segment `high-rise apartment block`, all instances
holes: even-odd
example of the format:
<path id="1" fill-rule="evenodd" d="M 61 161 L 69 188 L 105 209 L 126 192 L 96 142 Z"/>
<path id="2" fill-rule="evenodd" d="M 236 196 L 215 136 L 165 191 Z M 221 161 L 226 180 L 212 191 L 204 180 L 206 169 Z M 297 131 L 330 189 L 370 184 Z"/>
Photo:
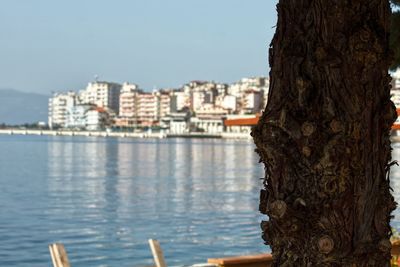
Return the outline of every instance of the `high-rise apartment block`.
<path id="1" fill-rule="evenodd" d="M 49 99 L 48 120 L 48 124 L 51 129 L 59 127 L 65 127 L 68 119 L 69 114 L 72 108 L 77 104 L 78 100 L 78 95 L 74 92 L 68 92 L 66 93 L 56 93 Z"/>
<path id="2" fill-rule="evenodd" d="M 80 98 L 83 104 L 93 104 L 99 107 L 104 107 L 102 108 L 110 109 L 117 114 L 119 111 L 119 100 L 121 88 L 121 85 L 117 83 L 94 81 L 96 82 L 91 82 L 87 85 L 86 89 L 80 92 Z"/>

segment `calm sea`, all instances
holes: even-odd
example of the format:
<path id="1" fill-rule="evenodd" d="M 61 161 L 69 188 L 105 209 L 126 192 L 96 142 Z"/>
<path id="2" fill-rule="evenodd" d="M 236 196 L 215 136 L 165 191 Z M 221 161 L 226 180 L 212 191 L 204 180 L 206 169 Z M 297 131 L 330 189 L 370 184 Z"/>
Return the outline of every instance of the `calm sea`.
<path id="1" fill-rule="evenodd" d="M 206 262 L 207 258 L 263 252 L 267 250 L 260 237 L 258 203 L 263 167 L 259 163 L 251 141 L 235 141 L 215 139 L 117 139 L 112 138 L 25 136 L 0 136 L 0 266 L 52 266 L 48 250 L 48 243 L 61 242 L 65 244 L 72 266 L 144 266 L 153 264 L 151 253 L 147 242 L 148 238 L 159 239 L 167 264 L 172 266 Z"/>
<path id="2" fill-rule="evenodd" d="M 251 141 L 238 141 L 214 139 L 160 139 L 162 140 L 31 136 L 0 136 L 0 266 L 52 266 L 47 246 L 51 242 L 61 242 L 65 244 L 72 266 L 142 266 L 154 264 L 147 241 L 150 237 L 160 241 L 168 265 L 173 266 L 207 262 L 207 258 L 268 252 L 261 239 L 259 225 L 261 218 L 258 212 L 258 199 L 263 171 Z M 400 203 L 400 167 L 394 167 L 391 174 L 396 200 Z M 400 146 L 394 144 L 393 158 L 400 159 Z M 400 217 L 396 216 L 393 225 L 399 226 Z"/>

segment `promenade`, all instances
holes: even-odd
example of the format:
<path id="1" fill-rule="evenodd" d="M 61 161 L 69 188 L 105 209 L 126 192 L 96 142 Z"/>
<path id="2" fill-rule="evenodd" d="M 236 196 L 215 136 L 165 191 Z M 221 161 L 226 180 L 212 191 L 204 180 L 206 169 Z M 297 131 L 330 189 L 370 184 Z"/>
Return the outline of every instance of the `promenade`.
<path id="1" fill-rule="evenodd" d="M 213 138 L 236 139 L 251 139 L 250 133 L 230 133 L 226 132 L 222 133 L 213 133 L 197 132 L 183 133 L 175 134 L 177 133 L 154 132 L 122 132 L 100 131 L 76 131 L 54 130 L 25 129 L 24 129 L 0 129 L 0 134 L 5 135 L 37 135 L 60 136 L 67 136 L 108 137 L 131 138 L 196 138 Z"/>

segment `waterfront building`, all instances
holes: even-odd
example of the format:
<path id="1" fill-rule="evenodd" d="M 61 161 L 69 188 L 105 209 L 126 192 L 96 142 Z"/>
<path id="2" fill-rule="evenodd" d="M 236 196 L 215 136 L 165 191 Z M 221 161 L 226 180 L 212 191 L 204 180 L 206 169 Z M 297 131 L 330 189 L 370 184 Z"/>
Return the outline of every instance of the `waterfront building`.
<path id="1" fill-rule="evenodd" d="M 79 102 L 78 95 L 74 92 L 71 91 L 66 93 L 54 93 L 50 99 L 49 97 L 48 116 L 48 122 L 50 129 L 58 128 L 58 127 L 62 128 L 66 126 L 68 116 L 71 109 Z"/>
<path id="2" fill-rule="evenodd" d="M 243 94 L 242 110 L 242 114 L 254 114 L 262 110 L 262 103 L 263 95 L 261 90 L 259 89 L 247 89 Z"/>
<path id="3" fill-rule="evenodd" d="M 119 100 L 121 88 L 122 87 L 120 84 L 116 83 L 101 81 L 94 81 L 96 82 L 91 82 L 87 85 L 86 89 L 80 92 L 80 96 L 82 103 L 87 104 L 93 104 L 99 107 L 104 107 L 102 108 L 110 109 L 117 113 L 119 112 Z"/>
<path id="4" fill-rule="evenodd" d="M 189 109 L 191 105 L 190 102 L 190 94 L 185 93 L 184 91 L 174 90 L 171 94 L 170 106 L 171 112 L 178 112 L 184 110 L 185 108 Z"/>
<path id="5" fill-rule="evenodd" d="M 86 104 L 79 104 L 69 108 L 66 122 L 65 126 L 66 128 L 77 129 L 82 129 L 80 130 L 86 129 L 87 125 L 87 112 L 95 107 L 94 105 Z"/>
<path id="6" fill-rule="evenodd" d="M 392 80 L 391 87 L 392 85 L 391 92 L 391 99 L 394 103 L 397 108 L 400 108 L 400 68 L 398 68 L 392 75 Z"/>
<path id="7" fill-rule="evenodd" d="M 86 112 L 86 129 L 89 130 L 94 131 L 99 130 L 103 130 L 111 126 L 112 124 L 112 114 L 109 113 L 105 108 L 99 107 L 94 107 L 92 108 Z"/>
<path id="8" fill-rule="evenodd" d="M 219 133 L 223 132 L 223 118 L 228 114 L 227 110 L 221 107 L 210 104 L 204 104 L 201 109 L 196 112 L 196 116 L 190 119 L 190 126 L 191 130 L 196 131 L 203 131 L 209 133 Z"/>
<path id="9" fill-rule="evenodd" d="M 113 125 L 126 128 L 160 127 L 164 129 L 169 129 L 173 132 L 181 132 L 193 129 L 202 129 L 206 131 L 217 132 L 221 131 L 223 117 L 229 114 L 255 114 L 260 112 L 265 106 L 268 96 L 269 79 L 262 77 L 244 78 L 232 85 L 206 81 L 192 81 L 177 89 L 164 89 L 151 92 L 144 92 L 135 84 L 126 82 L 121 85 L 116 83 L 96 81 L 91 83 L 77 95 L 75 93 L 55 95 L 49 102 L 49 126 L 76 128 L 90 127 L 92 129 L 104 127 L 99 121 L 106 120 L 108 124 L 113 121 Z M 93 112 L 92 106 L 102 108 L 104 112 Z M 93 119 L 88 126 L 88 113 Z M 191 122 L 186 116 L 195 117 Z M 107 116 L 102 113 L 106 112 Z"/>
<path id="10" fill-rule="evenodd" d="M 139 126 L 144 127 L 149 127 L 153 126 L 158 125 L 159 120 L 158 113 L 157 95 L 154 93 L 143 92 L 137 95 L 137 122 Z"/>
<path id="11" fill-rule="evenodd" d="M 139 90 L 137 86 L 123 86 L 120 97 L 120 109 L 118 118 L 116 120 L 116 126 L 125 127 L 130 127 L 134 128 L 139 127 L 143 127 L 160 126 L 161 119 L 171 112 L 171 92 L 166 90 L 157 91 L 150 93 Z"/>
<path id="12" fill-rule="evenodd" d="M 243 133 L 250 134 L 251 130 L 252 127 L 257 124 L 257 123 L 259 119 L 259 115 L 255 114 L 245 115 L 236 114 L 234 115 L 227 115 L 224 119 L 224 132 L 233 133 Z"/>
<path id="13" fill-rule="evenodd" d="M 123 83 L 120 95 L 119 112 L 119 116 L 116 121 L 116 125 L 122 127 L 138 127 L 137 118 L 137 113 L 138 107 L 137 98 L 138 94 L 143 93 L 139 89 L 138 85 L 129 83 Z"/>
<path id="14" fill-rule="evenodd" d="M 223 119 L 221 118 L 205 118 L 193 117 L 191 118 L 190 119 L 190 128 L 192 132 L 203 132 L 216 134 L 217 133 L 222 133 L 224 128 L 223 125 Z"/>
<path id="15" fill-rule="evenodd" d="M 171 113 L 171 91 L 163 90 L 161 90 L 155 93 L 157 97 L 158 119 L 159 121 L 164 117 Z"/>
<path id="16" fill-rule="evenodd" d="M 201 108 L 203 104 L 214 104 L 216 96 L 218 95 L 217 84 L 213 82 L 201 81 L 193 81 L 184 87 L 191 89 L 190 90 L 190 106 L 191 110 L 195 112 Z M 184 91 L 185 93 L 185 88 Z"/>
<path id="17" fill-rule="evenodd" d="M 224 109 L 228 111 L 228 113 L 235 113 L 237 110 L 237 98 L 235 96 L 231 95 L 224 95 L 222 99 L 222 101 L 221 105 Z"/>
<path id="18" fill-rule="evenodd" d="M 189 130 L 190 112 L 173 112 L 161 118 L 161 122 L 162 128 L 167 129 L 167 132 L 174 134 L 178 134 L 187 133 L 189 132 Z"/>
<path id="19" fill-rule="evenodd" d="M 111 110 L 107 110 L 104 108 L 98 107 L 94 105 L 90 104 L 79 104 L 69 108 L 68 111 L 66 122 L 64 127 L 75 130 L 102 130 L 112 125 L 112 119 L 114 115 Z"/>
<path id="20" fill-rule="evenodd" d="M 260 112 L 265 106 L 267 102 L 268 98 L 269 79 L 265 77 L 253 77 L 249 78 L 243 78 L 239 81 L 230 85 L 227 90 L 227 94 L 230 95 L 235 96 L 237 101 L 237 113 L 243 114 L 256 113 Z"/>

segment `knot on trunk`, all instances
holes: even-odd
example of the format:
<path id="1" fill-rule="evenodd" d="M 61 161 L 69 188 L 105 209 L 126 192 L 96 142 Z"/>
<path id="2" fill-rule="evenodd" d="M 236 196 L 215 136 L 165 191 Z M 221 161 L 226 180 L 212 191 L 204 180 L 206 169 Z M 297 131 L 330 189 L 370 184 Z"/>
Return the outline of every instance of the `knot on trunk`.
<path id="1" fill-rule="evenodd" d="M 322 236 L 318 241 L 318 248 L 320 252 L 324 254 L 328 254 L 333 250 L 334 246 L 334 242 L 331 237 L 327 236 Z"/>
<path id="2" fill-rule="evenodd" d="M 331 130 L 335 133 L 337 133 L 341 131 L 342 131 L 342 125 L 340 121 L 334 119 L 334 120 L 331 121 L 330 126 Z"/>
<path id="3" fill-rule="evenodd" d="M 269 209 L 270 213 L 269 215 L 274 218 L 277 219 L 281 219 L 285 214 L 287 210 L 287 205 L 284 201 L 280 200 L 273 201 L 270 205 Z"/>
<path id="4" fill-rule="evenodd" d="M 311 136 L 315 130 L 315 128 L 313 124 L 309 122 L 304 122 L 301 127 L 301 130 L 304 136 Z"/>

